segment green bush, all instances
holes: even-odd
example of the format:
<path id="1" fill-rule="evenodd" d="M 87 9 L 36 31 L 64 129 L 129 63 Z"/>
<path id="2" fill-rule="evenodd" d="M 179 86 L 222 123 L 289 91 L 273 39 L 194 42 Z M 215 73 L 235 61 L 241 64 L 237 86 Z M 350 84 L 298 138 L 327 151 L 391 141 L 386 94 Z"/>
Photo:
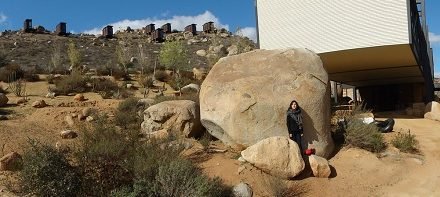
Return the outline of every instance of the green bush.
<path id="1" fill-rule="evenodd" d="M 379 152 L 383 150 L 386 146 L 382 135 L 379 131 L 376 125 L 372 124 L 365 124 L 362 120 L 356 119 L 352 119 L 348 124 L 345 135 L 345 141 L 346 145 L 350 145 L 373 152 Z"/>
<path id="2" fill-rule="evenodd" d="M 161 82 L 167 82 L 169 79 L 169 75 L 165 72 L 167 71 L 161 70 L 157 70 L 155 73 L 155 79 Z"/>
<path id="3" fill-rule="evenodd" d="M 93 79 L 92 80 L 92 91 L 100 94 L 104 99 L 113 98 L 114 96 L 120 89 L 117 83 L 109 79 L 103 78 L 95 78 Z"/>
<path id="4" fill-rule="evenodd" d="M 59 80 L 54 81 L 55 85 L 55 90 L 53 91 L 60 95 L 66 95 L 70 93 L 82 93 L 86 91 L 87 89 L 87 83 L 91 81 L 90 80 L 89 78 L 81 75 L 80 74 L 72 73 L 71 75 L 65 76 L 64 76 Z"/>
<path id="5" fill-rule="evenodd" d="M 415 135 L 411 134 L 409 130 L 407 134 L 399 132 L 391 141 L 392 145 L 399 149 L 400 151 L 409 153 L 413 153 L 417 152 L 418 141 L 416 140 Z"/>
<path id="6" fill-rule="evenodd" d="M 75 167 L 71 166 L 65 156 L 54 148 L 50 146 L 42 144 L 36 141 L 30 140 L 30 148 L 26 150 L 23 156 L 23 168 L 20 174 L 20 180 L 25 192 L 34 193 L 39 196 L 76 196 L 80 190 L 81 180 L 80 175 Z"/>
<path id="7" fill-rule="evenodd" d="M 152 77 L 148 76 L 141 75 L 139 78 L 138 82 L 141 86 L 145 88 L 154 87 L 154 81 Z"/>
<path id="8" fill-rule="evenodd" d="M 143 109 L 138 107 L 138 99 L 131 97 L 132 98 L 128 98 L 123 101 L 119 103 L 117 110 L 115 114 L 115 119 L 116 125 L 120 126 L 124 128 L 135 128 L 140 129 L 140 126 L 143 120 L 143 117 L 138 116 L 138 111 Z"/>
<path id="9" fill-rule="evenodd" d="M 138 140 L 136 131 L 127 131 L 121 132 L 116 130 L 114 125 L 109 122 L 105 116 L 98 116 L 94 124 L 91 128 L 84 128 L 83 135 L 80 146 L 81 148 L 76 155 L 78 161 L 79 161 L 82 173 L 82 192 L 87 196 L 107 196 L 113 189 L 133 184 L 132 183 L 133 177 L 132 163 L 132 159 L 135 155 L 135 142 Z"/>

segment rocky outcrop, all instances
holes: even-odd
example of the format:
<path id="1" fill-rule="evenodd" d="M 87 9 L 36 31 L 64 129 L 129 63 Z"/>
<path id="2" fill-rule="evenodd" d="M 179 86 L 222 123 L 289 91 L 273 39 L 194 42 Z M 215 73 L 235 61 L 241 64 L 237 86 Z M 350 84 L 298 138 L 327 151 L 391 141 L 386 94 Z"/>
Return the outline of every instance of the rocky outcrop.
<path id="1" fill-rule="evenodd" d="M 6 106 L 6 104 L 7 104 L 9 100 L 5 94 L 1 93 L 0 94 L 0 107 Z"/>
<path id="2" fill-rule="evenodd" d="M 311 155 L 307 158 L 309 158 L 310 167 L 311 167 L 313 174 L 316 177 L 323 178 L 327 178 L 330 176 L 331 172 L 331 170 L 328 161 L 324 158 L 315 155 Z"/>
<path id="3" fill-rule="evenodd" d="M 62 139 L 72 139 L 77 137 L 78 135 L 75 131 L 71 130 L 64 130 L 60 132 L 60 135 Z"/>
<path id="4" fill-rule="evenodd" d="M 84 101 L 85 101 L 85 98 L 83 94 L 77 94 L 74 96 L 74 100 L 77 101 L 81 101 L 79 102 Z"/>
<path id="5" fill-rule="evenodd" d="M 314 53 L 305 49 L 291 49 L 289 50 L 258 50 L 223 58 L 212 68 L 201 87 L 200 95 L 201 121 L 204 126 L 211 134 L 225 143 L 235 147 L 248 147 L 263 139 L 274 136 L 288 136 L 286 121 L 286 111 L 289 104 L 293 99 L 297 100 L 302 109 L 304 124 L 303 146 L 303 150 L 309 147 L 316 149 L 316 154 L 327 158 L 333 150 L 333 143 L 330 133 L 330 85 L 327 74 L 319 57 Z"/>
<path id="6" fill-rule="evenodd" d="M 431 102 L 426 105 L 424 117 L 425 119 L 429 119 L 437 121 L 440 121 L 440 103 L 434 101 L 432 102 Z"/>
<path id="7" fill-rule="evenodd" d="M 304 170 L 305 164 L 303 160 L 297 143 L 293 141 L 286 137 L 276 136 L 278 137 L 271 137 L 263 140 L 249 147 L 243 151 L 241 153 L 242 158 L 256 167 L 272 175 L 287 179 L 295 177 L 299 174 Z"/>
<path id="8" fill-rule="evenodd" d="M 175 100 L 173 101 L 165 101 L 155 105 L 151 106 L 144 111 L 144 120 L 141 127 L 143 133 L 148 134 L 164 129 L 166 129 L 172 133 L 174 133 L 178 135 L 182 135 L 186 137 L 193 137 L 198 136 L 203 132 L 200 122 L 199 107 L 195 102 L 188 100 Z"/>

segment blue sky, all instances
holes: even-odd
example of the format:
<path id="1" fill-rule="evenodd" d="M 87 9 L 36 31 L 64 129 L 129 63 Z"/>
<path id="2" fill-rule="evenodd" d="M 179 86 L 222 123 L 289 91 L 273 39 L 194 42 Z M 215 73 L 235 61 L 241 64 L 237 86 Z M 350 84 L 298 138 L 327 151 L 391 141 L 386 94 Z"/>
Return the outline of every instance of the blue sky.
<path id="1" fill-rule="evenodd" d="M 99 33 L 103 26 L 111 24 L 117 27 L 129 26 L 133 28 L 141 27 L 148 23 L 152 22 L 158 25 L 167 22 L 171 22 L 174 29 L 181 29 L 185 26 L 191 23 L 199 24 L 198 27 L 205 22 L 210 21 L 214 21 L 218 26 L 227 28 L 231 31 L 235 31 L 238 26 L 242 29 L 243 34 L 253 39 L 256 39 L 255 25 L 256 27 L 255 16 L 254 0 L 140 0 L 110 1 L 76 0 L 71 1 L 49 0 L 1 0 L 0 5 L 0 31 L 7 29 L 11 29 L 16 30 L 21 28 L 25 18 L 33 18 L 33 26 L 41 25 L 50 30 L 53 30 L 58 22 L 67 22 L 68 31 L 77 33 L 81 32 L 94 33 Z M 432 47 L 434 48 L 434 55 L 436 68 L 435 71 L 440 76 L 440 0 L 426 0 L 427 6 L 427 15 Z"/>

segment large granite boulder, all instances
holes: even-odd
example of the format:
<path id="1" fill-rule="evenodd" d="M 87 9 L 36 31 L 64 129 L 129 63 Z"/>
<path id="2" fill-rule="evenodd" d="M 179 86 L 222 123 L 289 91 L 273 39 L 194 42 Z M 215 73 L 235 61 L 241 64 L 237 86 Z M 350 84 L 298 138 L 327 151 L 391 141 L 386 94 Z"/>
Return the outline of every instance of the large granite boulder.
<path id="1" fill-rule="evenodd" d="M 431 102 L 426 105 L 424 117 L 425 119 L 429 119 L 437 121 L 440 121 L 440 103 L 434 101 L 432 102 Z"/>
<path id="2" fill-rule="evenodd" d="M 241 152 L 242 158 L 256 167 L 272 175 L 287 179 L 295 177 L 303 171 L 305 167 L 305 164 L 299 149 L 297 143 L 291 140 L 287 137 L 276 136 L 265 139 L 249 147 Z"/>
<path id="3" fill-rule="evenodd" d="M 141 126 L 142 132 L 146 134 L 151 134 L 157 131 L 165 129 L 177 135 L 182 135 L 186 137 L 193 137 L 200 136 L 203 131 L 200 121 L 200 114 L 198 105 L 194 101 L 186 100 L 176 100 L 172 101 L 165 101 L 149 107 L 144 112 L 144 120 Z"/>
<path id="4" fill-rule="evenodd" d="M 318 156 L 328 157 L 332 151 L 334 146 L 330 132 L 330 85 L 327 72 L 324 68 L 320 59 L 315 53 L 305 49 L 291 49 L 287 50 L 257 50 L 223 58 L 212 68 L 201 87 L 200 95 L 201 121 L 203 125 L 213 136 L 234 147 L 243 148 L 250 146 L 266 138 L 274 136 L 288 136 L 286 121 L 286 112 L 291 100 L 297 100 L 302 110 L 304 125 L 303 150 L 307 148 L 315 148 Z"/>

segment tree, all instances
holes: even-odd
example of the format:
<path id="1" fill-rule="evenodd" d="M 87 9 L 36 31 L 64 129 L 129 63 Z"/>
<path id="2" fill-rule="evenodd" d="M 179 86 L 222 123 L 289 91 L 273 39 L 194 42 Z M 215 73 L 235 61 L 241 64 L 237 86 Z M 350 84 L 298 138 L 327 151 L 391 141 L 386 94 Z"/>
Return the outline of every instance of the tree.
<path id="1" fill-rule="evenodd" d="M 68 54 L 71 66 L 71 70 L 75 72 L 76 71 L 81 71 L 80 65 L 81 63 L 81 56 L 80 52 L 76 47 L 75 43 L 71 40 L 70 41 L 68 47 Z"/>
<path id="2" fill-rule="evenodd" d="M 171 42 L 166 42 L 162 47 L 159 56 L 159 60 L 160 64 L 164 65 L 169 69 L 173 70 L 178 75 L 179 70 L 183 69 L 184 68 L 188 65 L 188 59 L 187 50 L 183 43 L 178 41 L 175 41 Z"/>

